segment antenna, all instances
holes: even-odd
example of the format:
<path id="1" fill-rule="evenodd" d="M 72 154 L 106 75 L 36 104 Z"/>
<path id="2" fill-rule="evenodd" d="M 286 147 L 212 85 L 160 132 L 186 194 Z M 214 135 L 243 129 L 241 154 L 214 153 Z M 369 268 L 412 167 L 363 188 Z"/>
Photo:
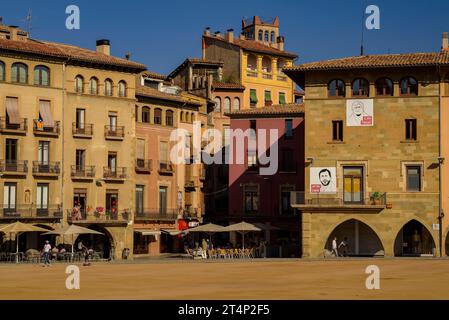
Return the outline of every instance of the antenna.
<path id="1" fill-rule="evenodd" d="M 31 35 L 32 25 L 32 12 L 31 8 L 29 8 L 28 13 L 25 19 L 26 23 L 26 29 L 28 30 L 26 30 L 29 36 Z"/>
<path id="2" fill-rule="evenodd" d="M 362 26 L 361 33 L 361 40 L 360 55 L 363 56 L 364 54 L 364 28 L 365 30 L 364 21 L 364 13 L 365 15 L 363 8 L 365 7 L 362 7 L 362 18 L 361 23 L 362 21 L 361 28 Z"/>

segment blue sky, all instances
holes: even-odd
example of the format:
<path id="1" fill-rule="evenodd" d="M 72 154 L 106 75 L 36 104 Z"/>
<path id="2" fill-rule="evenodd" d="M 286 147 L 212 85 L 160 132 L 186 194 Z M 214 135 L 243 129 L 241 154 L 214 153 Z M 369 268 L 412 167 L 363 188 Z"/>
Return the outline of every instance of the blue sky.
<path id="1" fill-rule="evenodd" d="M 297 53 L 300 57 L 297 63 L 356 55 L 360 53 L 362 14 L 366 6 L 372 4 L 379 6 L 381 15 L 381 30 L 365 30 L 365 54 L 384 53 L 419 52 L 435 51 L 440 49 L 442 31 L 449 31 L 449 0 L 372 0 L 315 0 L 311 1 L 287 0 L 261 0 L 255 1 L 229 0 L 225 1 L 187 0 L 154 1 L 144 0 L 109 1 L 103 0 L 33 0 L 3 2 L 0 14 L 5 24 L 26 27 L 25 18 L 29 8 L 33 12 L 32 38 L 68 43 L 94 49 L 96 40 L 102 38 L 110 39 L 112 54 L 123 57 L 127 51 L 132 53 L 132 59 L 146 64 L 150 70 L 167 74 L 187 57 L 199 57 L 201 53 L 201 34 L 205 26 L 210 26 L 213 31 L 233 28 L 237 34 L 240 30 L 242 17 L 257 15 L 264 17 L 280 16 L 281 33 L 286 39 L 286 49 Z M 81 13 L 81 30 L 66 30 L 65 25 L 66 16 L 65 7 L 71 4 L 79 5 Z"/>

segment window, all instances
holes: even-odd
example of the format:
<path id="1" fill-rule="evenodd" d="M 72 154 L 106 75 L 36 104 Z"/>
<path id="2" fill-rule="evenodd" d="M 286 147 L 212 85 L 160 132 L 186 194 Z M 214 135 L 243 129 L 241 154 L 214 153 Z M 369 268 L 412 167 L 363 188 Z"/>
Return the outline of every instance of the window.
<path id="1" fill-rule="evenodd" d="M 279 104 L 286 104 L 285 93 L 283 92 L 279 92 Z"/>
<path id="2" fill-rule="evenodd" d="M 221 101 L 220 97 L 215 97 L 214 100 L 215 104 L 214 111 L 216 112 L 220 112 L 221 110 Z"/>
<path id="3" fill-rule="evenodd" d="M 26 84 L 28 81 L 28 66 L 22 63 L 15 63 L 12 65 L 11 74 L 11 81 L 13 82 Z"/>
<path id="4" fill-rule="evenodd" d="M 98 94 L 98 79 L 94 77 L 90 79 L 89 84 L 89 94 L 96 95 Z"/>
<path id="5" fill-rule="evenodd" d="M 270 58 L 265 56 L 262 60 L 262 72 L 267 73 L 271 73 L 272 71 L 272 62 Z"/>
<path id="6" fill-rule="evenodd" d="M 111 173 L 116 173 L 117 169 L 117 153 L 115 152 L 110 152 L 109 151 L 107 160 L 108 166 L 108 168 Z"/>
<path id="7" fill-rule="evenodd" d="M 289 148 L 283 148 L 281 152 L 281 166 L 280 164 L 281 171 L 286 172 L 296 172 L 296 167 L 295 156 L 293 150 Z"/>
<path id="8" fill-rule="evenodd" d="M 162 110 L 158 108 L 157 108 L 155 109 L 154 110 L 154 124 L 160 125 L 162 120 Z"/>
<path id="9" fill-rule="evenodd" d="M 150 123 L 150 108 L 149 108 L 145 106 L 143 107 L 142 108 L 142 116 L 141 114 L 142 120 L 140 120 L 144 123 Z"/>
<path id="10" fill-rule="evenodd" d="M 137 139 L 137 149 L 136 153 L 137 165 L 139 168 L 145 167 L 145 140 L 143 139 Z"/>
<path id="11" fill-rule="evenodd" d="M 76 109 L 76 128 L 79 129 L 84 129 L 85 127 L 85 109 Z"/>
<path id="12" fill-rule="evenodd" d="M 48 166 L 49 164 L 49 146 L 50 142 L 48 141 L 39 141 L 38 148 L 38 162 L 40 166 Z"/>
<path id="13" fill-rule="evenodd" d="M 112 96 L 113 92 L 112 94 L 112 89 L 113 85 L 112 80 L 108 79 L 106 79 L 104 83 L 104 95 L 107 96 Z"/>
<path id="14" fill-rule="evenodd" d="M 363 167 L 356 166 L 358 167 L 344 167 L 343 169 L 344 181 L 343 179 L 344 187 L 344 203 L 362 203 L 364 199 L 363 194 Z M 336 177 L 329 177 L 334 180 Z"/>
<path id="15" fill-rule="evenodd" d="M 116 114 L 111 112 L 108 116 L 109 120 L 109 131 L 114 132 L 117 130 L 117 116 Z"/>
<path id="16" fill-rule="evenodd" d="M 49 188 L 49 184 L 38 183 L 37 185 L 36 194 L 36 203 L 37 215 L 44 215 L 48 214 L 48 208 Z"/>
<path id="17" fill-rule="evenodd" d="M 183 122 L 184 122 L 184 113 L 182 110 L 180 113 L 180 121 Z"/>
<path id="18" fill-rule="evenodd" d="M 383 78 L 377 79 L 375 83 L 376 93 L 377 96 L 393 96 L 393 83 L 391 79 L 385 77 Z"/>
<path id="19" fill-rule="evenodd" d="M 139 119 L 138 118 L 139 110 L 139 106 L 136 105 L 135 108 L 135 120 L 137 123 Z"/>
<path id="20" fill-rule="evenodd" d="M 117 191 L 108 191 L 107 189 L 106 194 L 106 213 L 114 219 L 117 219 L 118 201 L 118 195 Z"/>
<path id="21" fill-rule="evenodd" d="M 136 213 L 138 216 L 143 214 L 144 210 L 144 186 L 142 185 L 136 185 Z"/>
<path id="22" fill-rule="evenodd" d="M 274 43 L 275 41 L 275 32 L 273 31 L 272 30 L 270 39 L 271 43 Z"/>
<path id="23" fill-rule="evenodd" d="M 230 107 L 231 101 L 229 97 L 226 97 L 224 100 L 223 111 L 226 113 L 230 112 Z"/>
<path id="24" fill-rule="evenodd" d="M 295 210 L 291 207 L 290 196 L 291 191 L 294 191 L 294 187 L 290 186 L 282 186 L 281 188 L 280 203 L 280 207 L 281 215 L 292 215 L 294 211 Z"/>
<path id="25" fill-rule="evenodd" d="M 264 42 L 269 42 L 269 32 L 267 31 L 265 31 Z"/>
<path id="26" fill-rule="evenodd" d="M 247 60 L 247 70 L 253 71 L 257 71 L 257 59 L 255 55 L 249 54 Z"/>
<path id="27" fill-rule="evenodd" d="M 75 92 L 79 93 L 83 93 L 84 91 L 84 78 L 81 76 L 79 75 L 75 77 Z"/>
<path id="28" fill-rule="evenodd" d="M 173 111 L 169 110 L 167 110 L 166 113 L 166 125 L 169 126 L 173 126 Z"/>
<path id="29" fill-rule="evenodd" d="M 345 85 L 344 81 L 337 79 L 333 79 L 335 80 L 331 80 L 328 85 L 328 96 L 331 97 L 344 97 L 345 95 Z"/>
<path id="30" fill-rule="evenodd" d="M 292 119 L 286 119 L 285 122 L 285 138 L 292 138 L 293 136 L 293 126 Z"/>
<path id="31" fill-rule="evenodd" d="M 5 65 L 1 60 L 0 63 L 0 81 L 5 81 Z"/>
<path id="32" fill-rule="evenodd" d="M 166 215 L 167 213 L 167 189 L 169 189 L 165 186 L 160 186 L 159 189 L 159 214 L 162 215 Z"/>
<path id="33" fill-rule="evenodd" d="M 76 170 L 79 171 L 83 171 L 85 167 L 85 150 L 77 149 L 76 152 Z"/>
<path id="34" fill-rule="evenodd" d="M 256 107 L 258 101 L 257 97 L 257 93 L 255 89 L 250 89 L 250 106 L 252 107 Z"/>
<path id="35" fill-rule="evenodd" d="M 417 192 L 421 191 L 421 167 L 419 166 L 406 166 L 406 183 L 407 191 L 412 192 Z"/>
<path id="36" fill-rule="evenodd" d="M 127 95 L 127 91 L 126 82 L 124 81 L 120 81 L 118 84 L 118 93 L 119 97 L 126 97 Z"/>
<path id="37" fill-rule="evenodd" d="M 236 97 L 233 100 L 233 110 L 236 111 L 240 110 L 240 99 Z"/>
<path id="38" fill-rule="evenodd" d="M 245 204 L 244 202 L 245 213 L 254 214 L 258 212 L 259 202 L 259 196 L 258 187 L 257 185 L 253 186 L 246 185 L 245 187 L 244 185 L 244 198 Z"/>
<path id="39" fill-rule="evenodd" d="M 343 141 L 343 121 L 341 120 L 335 120 L 333 121 L 332 122 L 332 140 L 335 141 Z"/>
<path id="40" fill-rule="evenodd" d="M 5 150 L 6 165 L 9 166 L 7 165 L 17 166 L 18 140 L 16 139 L 6 139 Z M 16 170 L 12 170 L 10 171 L 14 171 Z"/>
<path id="41" fill-rule="evenodd" d="M 408 140 L 417 140 L 417 120 L 415 119 L 406 119 L 405 122 L 405 139 Z"/>
<path id="42" fill-rule="evenodd" d="M 3 202 L 3 209 L 5 214 L 11 213 L 15 212 L 16 208 L 17 183 L 7 182 L 4 183 Z"/>
<path id="43" fill-rule="evenodd" d="M 270 106 L 272 104 L 271 91 L 265 91 L 264 95 L 265 99 L 265 106 Z"/>
<path id="44" fill-rule="evenodd" d="M 261 30 L 259 30 L 258 35 L 258 40 L 261 41 L 263 40 L 263 31 Z"/>
<path id="45" fill-rule="evenodd" d="M 47 86 L 51 85 L 50 84 L 50 72 L 48 67 L 44 66 L 36 66 L 34 70 L 34 85 Z"/>
<path id="46" fill-rule="evenodd" d="M 354 80 L 352 84 L 352 96 L 361 96 L 368 97 L 369 95 L 369 83 L 366 79 L 360 78 L 358 78 Z"/>
<path id="47" fill-rule="evenodd" d="M 159 148 L 159 158 L 161 162 L 167 162 L 168 160 L 168 143 L 165 141 L 160 141 Z"/>
<path id="48" fill-rule="evenodd" d="M 401 95 L 418 95 L 418 84 L 416 79 L 412 77 L 404 77 L 400 82 L 400 91 Z"/>

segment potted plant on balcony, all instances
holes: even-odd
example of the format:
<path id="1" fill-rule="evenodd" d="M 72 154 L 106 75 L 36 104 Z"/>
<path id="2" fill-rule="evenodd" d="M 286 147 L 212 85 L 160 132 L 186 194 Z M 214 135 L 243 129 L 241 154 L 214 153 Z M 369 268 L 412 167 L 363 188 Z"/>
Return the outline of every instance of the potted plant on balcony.
<path id="1" fill-rule="evenodd" d="M 371 200 L 373 205 L 380 205 L 381 200 L 380 197 L 381 199 L 380 193 L 376 191 L 371 194 Z"/>

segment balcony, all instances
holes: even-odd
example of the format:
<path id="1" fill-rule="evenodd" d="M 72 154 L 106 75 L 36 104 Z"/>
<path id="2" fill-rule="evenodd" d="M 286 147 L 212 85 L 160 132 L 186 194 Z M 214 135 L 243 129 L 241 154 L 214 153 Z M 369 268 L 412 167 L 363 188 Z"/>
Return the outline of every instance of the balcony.
<path id="1" fill-rule="evenodd" d="M 277 75 L 277 79 L 278 81 L 282 81 L 286 82 L 287 80 L 287 76 L 283 75 Z"/>
<path id="2" fill-rule="evenodd" d="M 127 210 L 121 210 L 123 211 L 115 210 L 105 210 L 101 207 L 89 211 L 77 210 L 75 208 L 71 210 L 67 210 L 67 215 L 69 223 L 86 224 L 96 223 L 111 224 L 128 224 L 132 217 L 131 213 Z"/>
<path id="3" fill-rule="evenodd" d="M 33 161 L 33 167 L 32 171 L 34 176 L 47 177 L 55 177 L 59 176 L 60 172 L 60 162 L 45 162 Z"/>
<path id="4" fill-rule="evenodd" d="M 105 139 L 110 140 L 123 140 L 124 138 L 124 126 L 114 126 L 106 125 L 105 128 Z"/>
<path id="5" fill-rule="evenodd" d="M 174 170 L 173 165 L 170 161 L 159 161 L 159 168 L 158 170 L 160 174 L 173 174 Z"/>
<path id="6" fill-rule="evenodd" d="M 262 78 L 265 79 L 272 79 L 273 77 L 272 73 L 266 72 L 262 72 Z"/>
<path id="7" fill-rule="evenodd" d="M 387 194 L 375 192 L 368 194 L 338 192 L 335 194 L 313 194 L 313 193 L 293 191 L 290 199 L 292 207 L 310 212 L 346 212 L 350 213 L 355 212 L 378 213 L 386 208 L 387 200 Z"/>
<path id="8" fill-rule="evenodd" d="M 72 165 L 71 168 L 71 174 L 72 180 L 93 180 L 95 177 L 95 166 L 84 166 Z"/>
<path id="9" fill-rule="evenodd" d="M 58 137 L 60 133 L 60 121 L 55 121 L 53 127 L 45 127 L 43 126 L 43 122 L 39 122 L 39 120 L 35 119 L 33 121 L 33 131 L 34 135 L 39 136 Z"/>
<path id="10" fill-rule="evenodd" d="M 78 138 L 91 139 L 93 135 L 93 124 L 89 124 L 83 123 L 84 124 L 74 122 L 73 124 L 72 122 L 72 133 L 73 137 Z"/>
<path id="11" fill-rule="evenodd" d="M 27 174 L 28 170 L 28 161 L 26 160 L 20 161 L 0 160 L 0 173 L 3 175 L 20 176 L 24 176 Z"/>
<path id="12" fill-rule="evenodd" d="M 200 210 L 198 208 L 188 207 L 183 210 L 183 218 L 186 219 L 194 219 L 199 218 L 198 215 L 198 214 Z"/>
<path id="13" fill-rule="evenodd" d="M 0 220 L 16 220 L 21 219 L 54 220 L 58 220 L 63 218 L 61 205 L 48 205 L 44 206 L 36 207 L 36 205 L 25 205 L 17 204 L 13 207 L 4 204 L 0 206 Z"/>
<path id="14" fill-rule="evenodd" d="M 123 181 L 127 178 L 126 169 L 125 167 L 118 167 L 114 168 L 108 167 L 103 167 L 103 177 L 105 181 Z"/>
<path id="15" fill-rule="evenodd" d="M 27 130 L 27 119 L 23 118 L 21 118 L 18 124 L 13 124 L 9 123 L 6 119 L 6 117 L 0 117 L 0 131 L 1 133 L 10 134 L 14 134 L 25 135 Z"/>
<path id="16" fill-rule="evenodd" d="M 152 169 L 152 160 L 148 160 L 138 159 L 136 160 L 135 171 L 138 173 L 151 173 Z"/>
<path id="17" fill-rule="evenodd" d="M 257 78 L 258 77 L 258 73 L 257 70 L 253 70 L 249 69 L 247 71 L 247 76 L 249 77 L 253 77 Z"/>
<path id="18" fill-rule="evenodd" d="M 155 208 L 151 209 L 147 209 L 143 208 L 145 209 L 140 209 L 136 210 L 135 217 L 134 216 L 135 221 L 176 221 L 178 217 L 178 210 L 176 209 L 159 209 Z"/>

